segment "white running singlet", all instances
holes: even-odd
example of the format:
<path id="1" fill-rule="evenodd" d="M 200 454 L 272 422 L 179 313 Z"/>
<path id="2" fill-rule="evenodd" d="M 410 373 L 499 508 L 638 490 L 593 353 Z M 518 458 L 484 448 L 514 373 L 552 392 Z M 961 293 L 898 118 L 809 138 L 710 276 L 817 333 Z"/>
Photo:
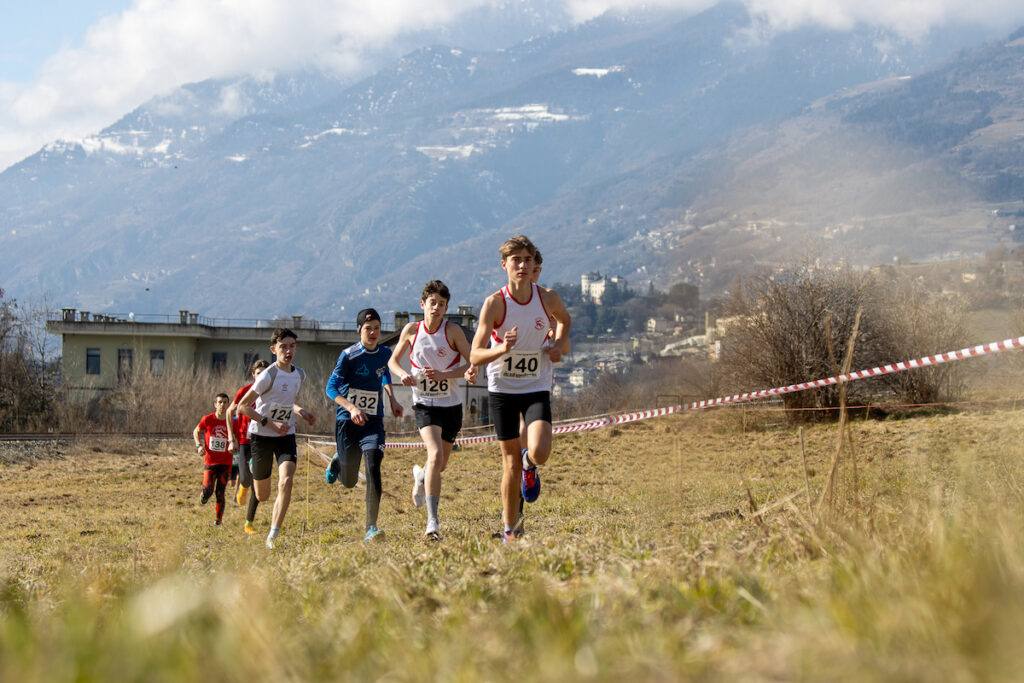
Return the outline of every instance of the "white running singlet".
<path id="1" fill-rule="evenodd" d="M 300 369 L 293 364 L 290 371 L 286 372 L 277 368 L 275 372 L 270 372 L 277 367 L 275 363 L 258 374 L 251 388 L 258 394 L 254 407 L 256 412 L 269 418 L 269 419 L 288 423 L 291 427 L 286 434 L 294 434 L 295 417 L 293 408 L 304 374 Z M 249 422 L 248 434 L 269 437 L 281 436 L 268 426 L 262 426 L 256 419 Z"/>
<path id="2" fill-rule="evenodd" d="M 518 326 L 516 343 L 512 350 L 487 366 L 488 388 L 489 392 L 515 394 L 550 391 L 552 384 L 552 365 L 549 355 L 544 351 L 548 346 L 547 338 L 550 328 L 549 315 L 543 304 L 538 286 L 531 283 L 531 296 L 527 302 L 521 303 L 515 300 L 507 286 L 500 289 L 505 305 L 505 317 L 493 330 L 490 342 L 491 348 L 501 344 L 506 331 Z"/>
<path id="3" fill-rule="evenodd" d="M 438 380 L 428 380 L 424 374 L 424 369 L 448 370 L 460 364 L 462 359 L 460 354 L 450 343 L 447 338 L 447 319 L 443 321 L 433 333 L 428 331 L 425 321 L 420 321 L 409 353 L 410 363 L 416 383 L 412 388 L 413 403 L 429 407 L 449 407 L 459 405 L 463 402 L 457 389 L 457 378 Z"/>

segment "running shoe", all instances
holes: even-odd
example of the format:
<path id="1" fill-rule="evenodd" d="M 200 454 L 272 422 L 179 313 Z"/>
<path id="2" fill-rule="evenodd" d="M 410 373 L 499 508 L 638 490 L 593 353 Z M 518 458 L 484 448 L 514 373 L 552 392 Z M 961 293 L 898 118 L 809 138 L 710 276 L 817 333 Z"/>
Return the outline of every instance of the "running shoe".
<path id="1" fill-rule="evenodd" d="M 250 488 L 243 485 L 239 485 L 236 496 L 236 504 L 240 506 L 245 505 L 247 501 L 249 493 Z"/>
<path id="2" fill-rule="evenodd" d="M 423 507 L 425 503 L 425 469 L 416 463 L 413 468 L 414 487 L 412 493 L 412 498 L 413 502 L 416 507 Z"/>
<path id="3" fill-rule="evenodd" d="M 216 519 L 214 525 L 217 526 L 221 526 L 222 524 L 222 520 L 218 519 Z"/>
<path id="4" fill-rule="evenodd" d="M 436 529 L 431 531 L 427 531 L 424 535 L 424 540 L 431 542 L 440 542 L 440 537 L 439 533 Z"/>
<path id="5" fill-rule="evenodd" d="M 513 529 L 513 530 L 504 531 L 503 536 L 503 542 L 506 544 L 512 543 L 519 540 L 522 533 L 517 531 Z"/>
<path id="6" fill-rule="evenodd" d="M 536 501 L 540 494 L 541 486 L 539 474 L 535 465 L 526 468 L 530 462 L 527 455 L 527 449 L 523 449 L 522 453 L 523 463 L 521 493 L 522 491 L 522 498 L 527 502 L 532 503 Z"/>
<path id="7" fill-rule="evenodd" d="M 246 521 L 244 529 L 245 533 L 250 534 L 255 534 L 256 530 L 252 522 Z"/>
<path id="8" fill-rule="evenodd" d="M 375 541 L 383 540 L 384 532 L 376 527 L 375 525 L 371 525 L 367 531 L 364 537 L 364 543 L 369 543 Z"/>
<path id="9" fill-rule="evenodd" d="M 275 539 L 272 538 L 268 536 L 266 539 L 265 544 L 266 548 L 270 549 L 274 549 L 275 547 Z"/>
<path id="10" fill-rule="evenodd" d="M 212 490 L 208 492 L 206 491 L 201 492 L 200 501 L 200 505 L 205 505 L 208 501 L 212 495 Z"/>
<path id="11" fill-rule="evenodd" d="M 524 502 L 521 496 L 519 504 L 519 513 L 518 518 L 512 529 L 512 530 L 516 536 L 521 536 L 524 532 Z M 498 530 L 491 535 L 491 538 L 496 539 L 501 539 L 503 536 L 503 531 Z"/>
<path id="12" fill-rule="evenodd" d="M 325 472 L 325 480 L 327 484 L 333 484 L 337 479 L 340 472 L 340 460 L 339 455 L 335 454 L 329 466 Z"/>

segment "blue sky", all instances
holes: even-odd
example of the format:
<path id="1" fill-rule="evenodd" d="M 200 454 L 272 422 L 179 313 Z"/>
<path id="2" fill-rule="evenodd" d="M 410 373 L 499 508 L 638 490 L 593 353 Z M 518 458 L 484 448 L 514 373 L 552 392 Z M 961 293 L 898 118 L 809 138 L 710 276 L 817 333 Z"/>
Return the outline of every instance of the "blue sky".
<path id="1" fill-rule="evenodd" d="M 131 0 L 43 0 L 34 3 L 26 0 L 1 0 L 0 8 L 0 80 L 27 83 L 32 81 L 37 69 L 47 57 L 59 51 L 62 47 L 79 46 L 88 28 L 106 16 L 119 13 L 131 7 Z"/>
<path id="2" fill-rule="evenodd" d="M 315 67 L 345 75 L 359 73 L 366 53 L 385 54 L 402 34 L 444 26 L 463 12 L 487 4 L 506 3 L 510 0 L 37 0 L 0 0 L 0 172 L 57 139 L 78 140 L 101 130 L 151 98 L 186 83 L 243 75 L 281 72 L 300 67 Z M 1024 23 L 1024 3 L 1020 0 L 740 0 L 759 18 L 761 27 L 782 30 L 811 22 L 841 29 L 861 24 L 884 26 L 912 38 L 945 23 L 974 23 L 1009 32 Z M 555 5 L 577 21 L 585 21 L 613 7 L 665 5 L 695 13 L 712 5 L 718 0 L 534 0 Z"/>

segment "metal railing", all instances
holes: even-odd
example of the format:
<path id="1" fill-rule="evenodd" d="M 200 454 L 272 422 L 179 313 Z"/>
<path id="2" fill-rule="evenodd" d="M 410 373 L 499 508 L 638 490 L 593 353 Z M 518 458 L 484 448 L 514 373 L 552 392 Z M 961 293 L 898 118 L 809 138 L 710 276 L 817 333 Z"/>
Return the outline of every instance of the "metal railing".
<path id="1" fill-rule="evenodd" d="M 47 321 L 75 323 L 83 322 L 191 325 L 212 327 L 263 328 L 287 327 L 292 329 L 313 330 L 356 330 L 358 326 L 354 322 L 331 321 L 321 321 L 302 317 L 276 318 L 215 318 L 189 312 L 182 312 L 177 315 L 169 314 L 127 313 L 95 313 L 73 309 L 47 312 Z"/>

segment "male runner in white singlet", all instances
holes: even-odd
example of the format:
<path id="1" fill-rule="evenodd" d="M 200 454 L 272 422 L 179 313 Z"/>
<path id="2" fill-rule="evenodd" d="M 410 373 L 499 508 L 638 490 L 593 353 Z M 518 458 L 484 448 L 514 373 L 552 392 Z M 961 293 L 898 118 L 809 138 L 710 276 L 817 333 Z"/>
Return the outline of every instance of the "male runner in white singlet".
<path id="1" fill-rule="evenodd" d="M 239 412 L 250 418 L 249 431 L 251 441 L 253 492 L 261 503 L 270 496 L 270 482 L 275 456 L 278 464 L 279 484 L 272 515 L 272 525 L 266 541 L 267 548 L 274 548 L 289 505 L 297 457 L 295 433 L 295 416 L 299 415 L 312 426 L 316 417 L 295 402 L 305 372 L 291 363 L 297 348 L 297 336 L 288 328 L 276 328 L 271 336 L 271 350 L 277 361 L 258 374 L 248 392 L 242 397 L 238 407 Z"/>
<path id="2" fill-rule="evenodd" d="M 515 540 L 521 497 L 527 502 L 535 501 L 541 489 L 536 466 L 545 463 L 550 456 L 552 436 L 550 398 L 553 364 L 569 351 L 570 318 L 559 295 L 552 290 L 540 287 L 532 282 L 536 249 L 526 236 L 516 235 L 500 247 L 501 265 L 507 276 L 507 285 L 484 301 L 472 346 L 470 359 L 473 365 L 487 366 L 490 411 L 502 452 L 503 470 L 501 486 L 505 543 Z M 520 415 L 526 424 L 527 444 L 520 444 Z M 548 339 L 552 318 L 556 323 L 555 339 Z"/>
<path id="3" fill-rule="evenodd" d="M 389 361 L 389 368 L 393 376 L 400 378 L 403 385 L 412 387 L 413 405 L 418 429 L 428 452 L 425 469 L 417 465 L 413 468 L 414 486 L 412 497 L 417 508 L 426 504 L 428 516 L 425 537 L 430 540 L 439 540 L 438 508 L 441 485 L 441 474 L 446 468 L 453 446 L 462 424 L 462 400 L 455 380 L 461 376 L 475 385 L 478 370 L 468 362 L 470 347 L 461 327 L 444 319 L 451 295 L 446 285 L 437 279 L 426 284 L 421 295 L 420 305 L 424 312 L 424 321 L 407 323 L 403 329 L 397 346 Z M 411 373 L 401 367 L 400 358 L 408 348 Z"/>

